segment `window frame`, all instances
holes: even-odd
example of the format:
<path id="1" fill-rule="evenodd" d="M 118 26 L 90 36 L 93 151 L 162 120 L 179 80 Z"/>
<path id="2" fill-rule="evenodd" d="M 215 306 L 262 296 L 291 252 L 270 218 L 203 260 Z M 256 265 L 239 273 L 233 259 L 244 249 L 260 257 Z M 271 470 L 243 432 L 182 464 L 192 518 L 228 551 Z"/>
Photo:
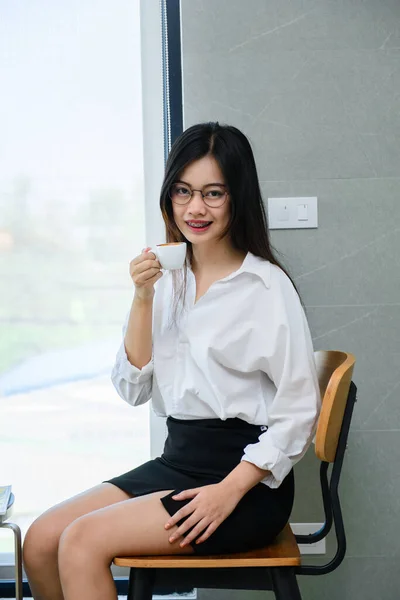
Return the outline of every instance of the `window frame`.
<path id="1" fill-rule="evenodd" d="M 159 207 L 159 195 L 166 159 L 172 144 L 176 138 L 183 130 L 183 107 L 182 84 L 181 37 L 180 0 L 140 0 L 140 30 L 147 33 L 141 36 L 141 48 L 143 135 L 144 180 L 145 200 L 145 226 L 147 243 L 151 246 L 165 239 L 165 229 Z M 14 565 L 13 556 L 7 555 L 5 564 L 0 564 L 0 597 L 5 598 L 15 598 Z M 165 439 L 165 420 L 157 417 L 150 410 L 150 456 L 159 456 Z M 113 569 L 118 595 L 126 595 L 128 580 L 123 570 Z M 23 597 L 31 596 L 28 583 L 24 579 L 23 590 Z"/>
<path id="2" fill-rule="evenodd" d="M 163 172 L 171 147 L 175 140 L 183 131 L 183 100 L 181 34 L 181 19 L 180 0 L 160 0 L 159 6 L 161 21 L 160 39 L 161 44 L 162 74 L 162 121 L 164 150 L 162 172 Z M 152 218 L 145 222 L 151 226 L 145 231 L 151 240 L 152 234 L 157 233 L 158 237 L 154 243 L 158 243 L 161 239 L 165 242 L 165 227 L 161 217 L 158 200 L 162 180 L 155 183 L 156 179 L 151 158 L 145 154 L 145 174 L 146 206 L 148 200 L 154 203 L 151 210 L 153 218 L 155 213 L 162 223 L 161 228 L 156 231 L 151 228 Z M 151 457 L 154 458 L 161 455 L 166 437 L 166 429 L 165 418 L 157 417 L 151 410 L 150 415 L 150 435 Z M 149 172 L 149 189 L 146 188 L 146 167 Z M 143 52 L 144 56 L 150 56 L 151 48 L 147 52 Z M 161 157 L 157 155 L 157 165 Z M 146 0 L 141 0 L 143 5 Z M 147 191 L 151 192 L 148 196 Z"/>

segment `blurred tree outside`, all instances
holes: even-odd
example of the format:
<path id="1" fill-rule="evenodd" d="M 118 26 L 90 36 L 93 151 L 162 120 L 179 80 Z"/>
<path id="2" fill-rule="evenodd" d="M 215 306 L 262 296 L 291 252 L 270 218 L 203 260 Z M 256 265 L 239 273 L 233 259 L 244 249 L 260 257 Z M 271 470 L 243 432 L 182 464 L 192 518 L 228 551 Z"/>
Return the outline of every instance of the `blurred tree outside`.
<path id="1" fill-rule="evenodd" d="M 0 374 L 27 358 L 58 347 L 69 347 L 98 339 L 106 339 L 120 331 L 122 316 L 127 310 L 132 288 L 128 273 L 128 265 L 137 242 L 143 234 L 143 203 L 139 183 L 131 194 L 119 189 L 93 189 L 85 200 L 77 203 L 72 198 L 70 203 L 55 198 L 45 201 L 36 198 L 34 182 L 27 175 L 16 178 L 11 189 L 0 198 L 0 227 L 13 238 L 13 246 L 0 251 L 0 279 L 1 283 L 0 308 Z"/>

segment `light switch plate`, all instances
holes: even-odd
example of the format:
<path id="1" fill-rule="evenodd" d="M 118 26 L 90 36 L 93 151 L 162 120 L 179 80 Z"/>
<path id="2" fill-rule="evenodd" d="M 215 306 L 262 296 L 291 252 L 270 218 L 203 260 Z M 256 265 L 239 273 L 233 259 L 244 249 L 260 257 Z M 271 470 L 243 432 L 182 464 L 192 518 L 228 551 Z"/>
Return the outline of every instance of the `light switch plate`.
<path id="1" fill-rule="evenodd" d="M 268 198 L 268 219 L 269 229 L 314 228 L 318 227 L 317 197 L 291 197 L 289 198 Z"/>

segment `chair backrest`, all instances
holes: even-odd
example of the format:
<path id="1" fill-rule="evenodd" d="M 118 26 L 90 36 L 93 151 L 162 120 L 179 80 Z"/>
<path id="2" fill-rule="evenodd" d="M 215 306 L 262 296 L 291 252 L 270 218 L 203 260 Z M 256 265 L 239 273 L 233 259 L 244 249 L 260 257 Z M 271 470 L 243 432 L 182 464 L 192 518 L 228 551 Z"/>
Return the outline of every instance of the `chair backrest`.
<path id="1" fill-rule="evenodd" d="M 345 409 L 352 377 L 355 361 L 355 357 L 351 354 L 339 351 L 316 351 L 315 358 L 322 402 L 321 410 L 317 428 L 315 443 L 315 451 L 318 458 L 322 461 L 333 463 L 334 462 Z"/>

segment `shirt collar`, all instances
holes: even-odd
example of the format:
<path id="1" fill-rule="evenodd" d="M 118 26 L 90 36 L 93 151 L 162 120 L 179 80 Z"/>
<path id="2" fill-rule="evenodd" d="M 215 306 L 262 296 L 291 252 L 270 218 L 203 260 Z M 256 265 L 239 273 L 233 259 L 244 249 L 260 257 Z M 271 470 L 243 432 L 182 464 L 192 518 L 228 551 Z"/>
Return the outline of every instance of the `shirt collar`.
<path id="1" fill-rule="evenodd" d="M 271 263 L 267 260 L 254 255 L 252 253 L 248 252 L 240 268 L 223 279 L 225 281 L 232 279 L 242 273 L 249 273 L 254 275 L 260 278 L 264 284 L 266 288 L 270 288 L 271 280 Z M 191 268 L 188 265 L 188 271 L 193 275 Z"/>
<path id="2" fill-rule="evenodd" d="M 271 283 L 271 263 L 267 260 L 254 255 L 252 253 L 248 252 L 241 266 L 232 276 L 236 276 L 243 272 L 252 274 L 258 276 L 263 282 L 267 289 L 269 288 Z"/>

